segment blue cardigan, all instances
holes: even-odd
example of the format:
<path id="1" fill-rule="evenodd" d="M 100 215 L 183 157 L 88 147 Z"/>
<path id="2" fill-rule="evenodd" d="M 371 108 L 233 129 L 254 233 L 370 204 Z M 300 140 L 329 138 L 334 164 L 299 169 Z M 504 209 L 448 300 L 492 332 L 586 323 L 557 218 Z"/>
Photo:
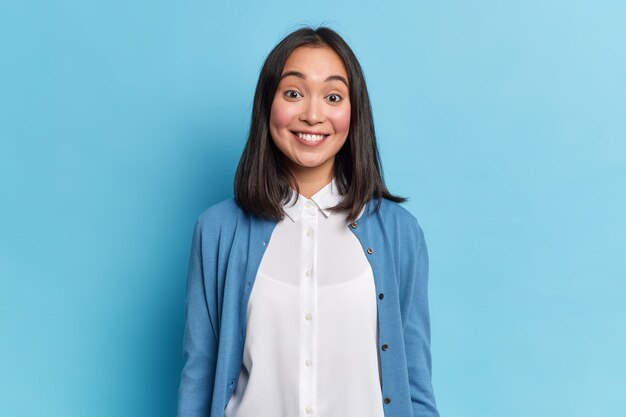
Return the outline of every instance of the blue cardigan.
<path id="1" fill-rule="evenodd" d="M 183 343 L 184 366 L 182 370 L 178 396 L 178 417 L 224 417 L 224 410 L 236 386 L 242 362 L 246 328 L 247 305 L 261 260 L 277 221 L 250 216 L 237 205 L 232 197 L 209 208 L 198 217 L 194 227 L 186 289 L 186 319 Z M 380 210 L 375 210 L 378 198 L 367 202 L 366 209 L 357 221 L 347 226 L 359 240 L 373 271 L 377 297 L 379 332 L 379 351 L 382 374 L 382 400 L 385 417 L 439 417 L 431 381 L 430 327 L 428 301 L 428 256 L 422 230 L 415 217 L 399 204 L 386 199 L 380 200 Z"/>

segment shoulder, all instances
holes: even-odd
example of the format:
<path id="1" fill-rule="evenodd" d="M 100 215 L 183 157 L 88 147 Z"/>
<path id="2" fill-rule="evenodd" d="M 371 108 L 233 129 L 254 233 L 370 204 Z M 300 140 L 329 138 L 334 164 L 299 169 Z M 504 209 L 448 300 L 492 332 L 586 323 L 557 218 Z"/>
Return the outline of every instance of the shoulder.
<path id="1" fill-rule="evenodd" d="M 416 216 L 405 207 L 399 203 L 383 198 L 379 200 L 372 200 L 370 209 L 374 209 L 378 201 L 380 201 L 380 207 L 379 214 L 384 222 L 391 226 L 404 229 L 408 226 L 416 228 L 421 231 L 421 227 Z"/>
<path id="2" fill-rule="evenodd" d="M 416 221 L 416 217 L 405 207 L 401 204 L 385 198 L 380 199 L 381 203 L 381 209 L 387 216 L 396 218 L 400 220 L 411 221 Z"/>
<path id="3" fill-rule="evenodd" d="M 420 248 L 425 246 L 424 232 L 416 216 L 405 207 L 399 203 L 384 198 L 379 200 L 371 200 L 369 204 L 370 217 L 378 217 L 378 221 L 370 222 L 375 228 L 377 223 L 382 228 L 381 232 L 394 237 L 394 241 L 398 243 L 398 250 L 402 250 L 408 247 L 415 247 Z M 378 201 L 380 201 L 380 207 L 378 211 L 375 210 Z"/>
<path id="4" fill-rule="evenodd" d="M 219 219 L 223 219 L 227 221 L 231 219 L 239 217 L 243 212 L 243 211 L 236 202 L 235 198 L 233 197 L 224 200 L 219 202 L 211 206 L 202 212 L 198 217 L 198 221 L 202 223 L 202 222 L 213 221 Z"/>
<path id="5" fill-rule="evenodd" d="M 230 229 L 234 228 L 242 215 L 246 214 L 237 203 L 234 197 L 232 197 L 219 202 L 211 206 L 205 210 L 197 217 L 195 225 L 195 230 L 199 233 L 203 235 L 214 232 L 219 232 L 225 229 Z"/>

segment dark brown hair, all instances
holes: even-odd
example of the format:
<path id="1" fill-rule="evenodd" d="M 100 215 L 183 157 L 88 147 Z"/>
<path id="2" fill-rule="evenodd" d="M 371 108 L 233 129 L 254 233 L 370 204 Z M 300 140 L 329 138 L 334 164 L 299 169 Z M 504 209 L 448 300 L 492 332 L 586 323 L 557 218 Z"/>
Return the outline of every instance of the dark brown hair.
<path id="1" fill-rule="evenodd" d="M 290 200 L 292 190 L 289 183 L 294 185 L 299 194 L 299 188 L 293 175 L 282 161 L 286 158 L 273 142 L 269 129 L 270 111 L 285 62 L 295 48 L 302 46 L 330 47 L 338 54 L 346 67 L 350 89 L 351 116 L 348 136 L 345 143 L 335 156 L 334 171 L 338 192 L 342 195 L 341 202 L 330 210 L 346 211 L 346 221 L 354 222 L 364 205 L 372 198 L 385 198 L 397 202 L 404 202 L 408 198 L 392 195 L 387 189 L 383 179 L 383 173 L 376 141 L 371 105 L 362 69 L 354 53 L 342 37 L 330 28 L 321 26 L 316 29 L 305 27 L 292 32 L 277 44 L 267 57 L 260 72 L 253 103 L 251 123 L 246 145 L 237 168 L 234 184 L 235 199 L 241 208 L 250 214 L 260 217 L 282 220 L 285 214 L 282 205 Z M 379 200 L 376 210 L 381 207 Z"/>

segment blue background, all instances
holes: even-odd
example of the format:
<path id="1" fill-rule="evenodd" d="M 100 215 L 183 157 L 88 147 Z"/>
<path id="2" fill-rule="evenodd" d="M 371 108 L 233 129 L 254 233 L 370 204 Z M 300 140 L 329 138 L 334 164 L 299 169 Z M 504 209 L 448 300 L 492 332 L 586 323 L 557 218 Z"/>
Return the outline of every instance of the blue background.
<path id="1" fill-rule="evenodd" d="M 383 2 L 377 1 L 255 2 L 58 0 L 54 1 L 4 1 L 0 6 L 0 416 L 128 417 L 174 415 L 182 357 L 185 279 L 193 222 L 205 208 L 232 195 L 232 177 L 246 138 L 255 84 L 264 57 L 281 38 L 302 24 L 328 24 L 345 36 L 362 63 L 370 90 L 386 180 L 392 192 L 412 198 L 405 206 L 418 218 L 426 234 L 431 260 L 430 291 L 434 388 L 442 417 L 597 417 L 625 415 L 626 288 L 626 4 L 621 1 L 565 1 Z"/>

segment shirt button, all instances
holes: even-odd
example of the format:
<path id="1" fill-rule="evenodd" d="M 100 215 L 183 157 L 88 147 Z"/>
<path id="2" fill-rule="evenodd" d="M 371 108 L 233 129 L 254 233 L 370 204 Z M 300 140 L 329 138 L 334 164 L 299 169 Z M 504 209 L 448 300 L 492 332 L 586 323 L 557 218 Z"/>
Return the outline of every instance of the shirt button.
<path id="1" fill-rule="evenodd" d="M 313 207 L 313 203 L 311 201 L 307 201 L 305 204 L 306 209 L 307 208 L 311 208 Z"/>
<path id="2" fill-rule="evenodd" d="M 305 316 L 305 318 L 308 322 L 309 321 L 312 319 L 312 315 L 311 313 L 307 313 Z"/>
<path id="3" fill-rule="evenodd" d="M 311 277 L 312 273 L 311 270 L 307 270 L 305 273 L 306 277 Z"/>
<path id="4" fill-rule="evenodd" d="M 306 360 L 305 362 L 305 366 L 307 367 L 311 367 L 312 365 L 312 361 L 310 360 Z"/>
<path id="5" fill-rule="evenodd" d="M 372 248 L 368 248 L 367 250 L 368 254 L 372 254 L 373 253 L 373 249 Z"/>
<path id="6" fill-rule="evenodd" d="M 382 350 L 385 351 L 389 350 L 388 349 L 388 345 L 387 344 L 383 344 L 382 346 Z"/>
<path id="7" fill-rule="evenodd" d="M 305 410 L 306 414 L 312 414 L 313 412 L 313 411 L 312 407 L 308 406 L 304 408 L 306 409 Z"/>
<path id="8" fill-rule="evenodd" d="M 351 226 L 354 230 L 357 226 L 357 223 L 355 222 L 354 221 L 351 225 Z"/>
<path id="9" fill-rule="evenodd" d="M 384 400 L 385 404 L 390 404 L 391 402 L 391 398 L 389 397 L 385 397 Z"/>
<path id="10" fill-rule="evenodd" d="M 310 228 L 308 231 L 307 229 L 306 235 L 307 237 L 311 237 L 313 234 L 313 232 Z"/>
<path id="11" fill-rule="evenodd" d="M 384 298 L 384 294 L 382 293 L 380 293 L 378 297 L 382 300 Z"/>

